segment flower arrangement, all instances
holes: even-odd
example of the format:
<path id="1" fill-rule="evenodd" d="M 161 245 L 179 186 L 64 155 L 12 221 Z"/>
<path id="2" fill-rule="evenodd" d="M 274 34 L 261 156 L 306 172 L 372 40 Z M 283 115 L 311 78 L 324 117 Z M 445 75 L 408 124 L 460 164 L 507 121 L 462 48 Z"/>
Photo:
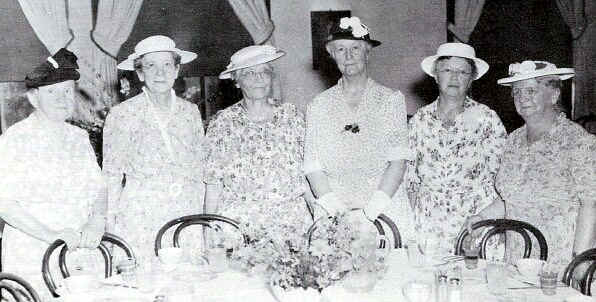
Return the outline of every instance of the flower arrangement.
<path id="1" fill-rule="evenodd" d="M 360 38 L 368 34 L 369 34 L 368 28 L 363 24 L 361 22 L 359 18 L 357 17 L 345 17 L 340 19 L 340 28 L 345 29 L 351 28 L 352 34 L 355 38 Z"/>
<path id="2" fill-rule="evenodd" d="M 376 236 L 369 236 L 355 223 L 341 216 L 337 217 L 319 219 L 311 230 L 305 234 L 279 225 L 243 225 L 243 233 L 249 237 L 248 242 L 234 251 L 233 258 L 250 272 L 264 273 L 270 276 L 270 281 L 273 286 L 277 286 L 286 291 L 299 288 L 307 290 L 313 289 L 320 292 L 325 288 L 344 278 L 348 273 L 367 269 L 365 265 L 370 257 L 370 252 L 376 249 Z M 376 261 L 381 259 L 374 258 L 375 262 L 373 269 L 378 269 Z"/>

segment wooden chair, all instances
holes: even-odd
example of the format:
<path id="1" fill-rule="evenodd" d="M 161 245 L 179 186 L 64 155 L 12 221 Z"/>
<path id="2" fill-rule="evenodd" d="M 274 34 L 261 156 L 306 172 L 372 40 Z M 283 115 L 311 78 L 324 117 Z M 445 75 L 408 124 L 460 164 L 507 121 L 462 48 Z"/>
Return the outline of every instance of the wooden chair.
<path id="1" fill-rule="evenodd" d="M 389 217 L 384 214 L 380 214 L 377 218 L 373 223 L 377 229 L 379 235 L 388 236 L 382 224 L 384 224 L 388 227 L 392 234 L 393 239 L 393 243 L 392 248 L 402 248 L 401 236 L 397 226 Z M 314 232 L 317 228 L 317 222 L 324 218 L 321 217 L 313 223 L 307 232 L 310 244 Z M 379 248 L 385 248 L 386 244 L 384 239 L 380 239 Z M 361 210 L 360 208 L 354 208 L 349 211 L 354 211 Z"/>
<path id="2" fill-rule="evenodd" d="M 512 231 L 521 235 L 524 240 L 524 253 L 523 258 L 530 258 L 532 247 L 532 241 L 529 235 L 530 232 L 537 240 L 540 248 L 540 259 L 547 261 L 548 252 L 548 248 L 546 240 L 542 233 L 536 228 L 530 224 L 522 221 L 507 219 L 491 219 L 480 221 L 472 225 L 473 230 L 484 227 L 488 227 L 490 228 L 484 235 L 481 241 L 481 247 L 479 257 L 486 259 L 486 248 L 489 238 L 497 234 L 504 234 L 508 231 Z M 456 241 L 455 250 L 455 255 L 464 255 L 463 246 L 464 239 L 469 235 L 468 229 L 464 229 L 458 236 Z"/>
<path id="3" fill-rule="evenodd" d="M 173 247 L 180 247 L 179 240 L 181 231 L 185 228 L 192 225 L 201 225 L 210 228 L 216 229 L 217 227 L 211 224 L 214 222 L 221 222 L 230 225 L 239 230 L 239 222 L 224 216 L 213 214 L 197 214 L 195 215 L 190 215 L 177 218 L 166 223 L 165 225 L 161 227 L 156 236 L 154 247 L 155 256 L 158 252 L 162 245 L 162 240 L 164 233 L 172 227 L 177 226 L 173 234 Z M 241 235 L 245 243 L 248 240 L 244 234 Z"/>
<path id="4" fill-rule="evenodd" d="M 572 276 L 573 278 L 573 272 L 577 267 L 579 265 L 585 262 L 593 262 L 588 268 L 585 274 L 581 280 L 578 280 L 581 292 L 586 295 L 591 295 L 591 291 L 590 287 L 592 282 L 594 279 L 594 273 L 596 270 L 596 252 L 596 248 L 592 248 L 585 251 L 576 256 L 565 269 L 562 280 L 567 285 L 571 286 Z"/>
<path id="5" fill-rule="evenodd" d="M 68 278 L 70 274 L 66 265 L 66 255 L 68 248 L 63 240 L 59 239 L 50 244 L 43 257 L 42 268 L 42 275 L 45 283 L 54 297 L 60 297 L 56 290 L 57 287 L 52 276 L 51 277 L 49 261 L 51 256 L 56 249 L 62 246 L 60 251 L 58 260 L 59 262 L 59 267 L 63 278 Z M 128 243 L 127 243 L 121 238 L 117 236 L 106 232 L 103 236 L 101 241 L 98 247 L 104 259 L 105 279 L 111 276 L 113 272 L 113 259 L 110 250 L 105 243 L 109 243 L 119 247 L 126 253 L 127 257 L 136 259 L 132 249 Z"/>
<path id="6" fill-rule="evenodd" d="M 25 301 L 42 302 L 36 291 L 32 288 L 30 284 L 21 278 L 13 274 L 9 273 L 0 273 L 0 291 L 3 289 L 11 295 L 15 301 Z"/>

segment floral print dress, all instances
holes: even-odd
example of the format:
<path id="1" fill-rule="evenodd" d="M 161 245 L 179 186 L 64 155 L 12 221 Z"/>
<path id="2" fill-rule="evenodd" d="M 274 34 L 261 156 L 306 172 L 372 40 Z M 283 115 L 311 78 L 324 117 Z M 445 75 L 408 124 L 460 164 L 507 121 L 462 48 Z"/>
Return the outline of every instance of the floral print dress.
<path id="1" fill-rule="evenodd" d="M 131 244 L 140 264 L 147 265 L 154 255 L 153 247 L 156 233 L 166 222 L 181 216 L 202 213 L 204 192 L 203 173 L 203 151 L 204 135 L 201 117 L 196 105 L 176 97 L 172 92 L 172 100 L 170 104 L 170 112 L 155 113 L 153 105 L 142 93 L 112 108 L 106 120 L 104 128 L 104 151 L 103 172 L 109 177 L 125 178 L 125 184 L 119 200 L 110 200 L 108 208 L 109 216 L 108 230 L 123 238 Z M 160 123 L 165 126 L 160 129 Z"/>
<path id="2" fill-rule="evenodd" d="M 540 230 L 545 237 L 548 245 L 548 260 L 563 269 L 571 261 L 578 211 L 582 203 L 596 203 L 596 138 L 561 114 L 557 118 L 551 130 L 535 143 L 528 143 L 526 126 L 521 127 L 510 134 L 506 142 L 501 165 L 496 180 L 496 188 L 505 201 L 507 218 L 528 222 Z M 520 236 L 507 236 L 507 253 L 509 260 L 513 263 L 523 254 L 523 241 Z M 537 242 L 532 243 L 532 257 L 538 257 L 539 251 Z"/>
<path id="3" fill-rule="evenodd" d="M 304 130 L 305 126 L 303 115 L 291 103 L 275 104 L 272 120 L 263 122 L 254 122 L 250 120 L 241 101 L 219 112 L 209 124 L 206 137 L 208 144 L 206 160 L 205 180 L 206 184 L 222 184 L 223 188 L 219 210 L 220 214 L 237 220 L 242 224 L 247 223 L 263 225 L 283 224 L 283 230 L 305 232 L 312 222 L 306 203 L 302 196 L 307 189 L 306 180 L 301 170 L 303 159 Z"/>
<path id="4" fill-rule="evenodd" d="M 505 129 L 496 113 L 484 105 L 466 97 L 463 112 L 456 116 L 453 127 L 445 128 L 437 112 L 438 100 L 420 109 L 410 120 L 410 146 L 415 152 L 415 157 L 408 168 L 408 193 L 415 212 L 415 230 L 422 236 L 436 236 L 440 241 L 440 253 L 453 253 L 456 238 L 467 217 L 478 212 L 495 200 L 499 199 L 494 187 L 494 180 L 499 164 L 499 160 L 506 135 Z"/>

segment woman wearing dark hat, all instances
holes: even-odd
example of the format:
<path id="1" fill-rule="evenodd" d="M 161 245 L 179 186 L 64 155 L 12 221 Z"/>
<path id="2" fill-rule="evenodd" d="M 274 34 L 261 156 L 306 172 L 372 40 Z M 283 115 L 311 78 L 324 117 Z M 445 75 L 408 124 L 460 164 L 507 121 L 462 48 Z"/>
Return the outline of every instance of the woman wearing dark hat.
<path id="1" fill-rule="evenodd" d="M 326 45 L 327 51 L 335 61 L 342 76 L 336 85 L 318 95 L 308 106 L 306 117 L 307 122 L 304 171 L 319 204 L 332 216 L 352 208 L 361 208 L 368 219 L 373 220 L 390 207 L 391 199 L 400 184 L 404 173 L 405 161 L 409 156 L 407 141 L 405 100 L 403 95 L 379 84 L 368 76 L 368 63 L 370 50 L 382 43 L 371 39 L 368 29 L 357 17 L 341 18 L 339 25 L 333 28 Z"/>
<path id="2" fill-rule="evenodd" d="M 2 253 L 3 270 L 14 273 L 32 282 L 40 295 L 50 297 L 41 277 L 40 266 L 43 255 L 49 244 L 59 238 L 65 241 L 71 252 L 79 247 L 96 248 L 104 232 L 106 212 L 106 187 L 89 141 L 87 132 L 65 122 L 74 111 L 74 98 L 75 80 L 79 79 L 77 57 L 66 49 L 62 49 L 25 77 L 25 83 L 28 88 L 27 97 L 36 110 L 28 117 L 9 128 L 0 138 L 0 172 L 3 176 L 0 180 L 0 217 L 9 225 L 4 229 Z"/>
<path id="3" fill-rule="evenodd" d="M 206 175 L 207 191 L 205 203 L 207 212 L 218 213 L 249 223 L 259 223 L 283 228 L 285 232 L 305 232 L 312 222 L 303 196 L 308 188 L 301 169 L 302 163 L 305 122 L 303 116 L 294 105 L 273 100 L 271 95 L 274 72 L 271 62 L 283 56 L 284 52 L 268 45 L 246 47 L 236 52 L 232 57 L 227 69 L 220 74 L 220 79 L 233 79 L 242 92 L 243 100 L 219 112 L 210 124 L 207 130 L 208 149 L 206 159 Z"/>
<path id="4" fill-rule="evenodd" d="M 469 45 L 461 43 L 446 43 L 439 46 L 436 54 L 425 58 L 421 63 L 422 70 L 434 79 L 439 89 L 439 97 L 432 103 L 419 109 L 410 121 L 410 146 L 415 155 L 408 172 L 408 192 L 415 216 L 415 228 L 421 237 L 433 242 L 434 252 L 451 253 L 457 236 L 462 224 L 468 215 L 478 212 L 498 197 L 494 189 L 494 180 L 499 164 L 499 159 L 506 132 L 497 114 L 486 106 L 476 102 L 467 95 L 473 81 L 478 79 L 488 71 L 489 67 L 485 61 L 476 57 L 474 49 Z"/>
<path id="5" fill-rule="evenodd" d="M 188 63 L 196 58 L 196 54 L 176 48 L 175 42 L 166 36 L 149 36 L 135 45 L 135 52 L 118 65 L 119 69 L 135 71 L 144 85 L 142 93 L 112 108 L 104 125 L 103 170 L 108 179 L 109 205 L 109 229 L 125 237 L 133 247 L 140 265 L 148 264 L 153 255 L 153 244 L 155 235 L 161 226 L 172 219 L 186 215 L 201 213 L 204 193 L 203 174 L 203 149 L 204 131 L 200 114 L 196 106 L 176 96 L 172 88 L 180 70 L 180 64 Z"/>
<path id="6" fill-rule="evenodd" d="M 476 215 L 469 217 L 468 225 L 481 219 L 506 217 L 527 222 L 538 228 L 545 236 L 548 246 L 548 261 L 564 269 L 574 256 L 596 245 L 596 188 L 596 138 L 557 110 L 557 104 L 561 95 L 561 82 L 574 76 L 574 70 L 570 68 L 558 68 L 552 63 L 541 61 L 526 61 L 512 64 L 509 68 L 509 77 L 498 80 L 499 84 L 512 87 L 512 93 L 517 112 L 525 121 L 525 125 L 511 133 L 506 141 L 499 171 L 496 178 L 496 187 L 504 201 L 500 200 Z M 513 263 L 521 257 L 522 243 L 516 236 L 509 236 L 507 247 L 508 260 Z M 582 272 L 581 268 L 574 273 Z"/>

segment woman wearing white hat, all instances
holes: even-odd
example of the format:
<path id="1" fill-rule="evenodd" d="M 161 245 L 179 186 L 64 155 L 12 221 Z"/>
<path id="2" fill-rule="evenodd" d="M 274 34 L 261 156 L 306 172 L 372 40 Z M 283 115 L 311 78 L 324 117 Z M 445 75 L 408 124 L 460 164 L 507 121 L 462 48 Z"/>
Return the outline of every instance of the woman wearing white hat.
<path id="1" fill-rule="evenodd" d="M 436 54 L 425 58 L 421 64 L 423 71 L 435 79 L 439 90 L 439 97 L 432 103 L 419 109 L 410 121 L 410 147 L 416 153 L 408 172 L 408 191 L 415 214 L 415 227 L 419 234 L 429 240 L 439 241 L 438 252 L 449 253 L 453 251 L 455 239 L 467 216 L 476 213 L 499 198 L 494 189 L 494 180 L 498 167 L 506 132 L 497 114 L 486 106 L 471 99 L 467 94 L 473 81 L 481 77 L 488 71 L 489 67 L 485 61 L 476 57 L 474 49 L 469 45 L 461 43 L 445 43 L 439 47 Z"/>
<path id="2" fill-rule="evenodd" d="M 336 215 L 352 209 L 360 209 L 349 216 L 353 223 L 365 222 L 359 226 L 375 228 L 364 220 L 374 220 L 392 207 L 392 197 L 401 183 L 405 169 L 405 162 L 410 156 L 407 144 L 407 131 L 405 101 L 402 93 L 381 85 L 368 76 L 368 62 L 372 48 L 381 45 L 380 41 L 371 39 L 368 28 L 356 17 L 343 18 L 331 30 L 325 49 L 335 61 L 342 76 L 336 85 L 316 96 L 307 108 L 307 127 L 304 170 L 319 205 L 331 215 Z"/>
<path id="3" fill-rule="evenodd" d="M 243 47 L 233 55 L 227 69 L 220 74 L 220 79 L 233 79 L 242 92 L 243 100 L 219 112 L 209 125 L 207 132 L 208 147 L 206 161 L 205 180 L 207 184 L 206 211 L 210 213 L 217 213 L 237 219 L 244 223 L 266 223 L 271 227 L 277 225 L 289 231 L 289 227 L 302 233 L 312 222 L 303 196 L 307 188 L 305 179 L 301 171 L 305 123 L 302 115 L 296 107 L 289 103 L 281 103 L 271 98 L 272 84 L 274 72 L 271 62 L 283 56 L 284 52 L 268 45 Z"/>
<path id="4" fill-rule="evenodd" d="M 498 80 L 499 84 L 512 87 L 512 94 L 517 112 L 525 121 L 525 125 L 512 132 L 506 141 L 499 171 L 496 178 L 496 188 L 505 202 L 496 202 L 490 207 L 468 219 L 469 225 L 481 219 L 504 217 L 525 221 L 537 227 L 545 236 L 548 246 L 548 261 L 558 265 L 562 269 L 571 261 L 572 256 L 595 246 L 596 194 L 596 138 L 575 123 L 568 120 L 565 115 L 556 109 L 561 95 L 561 82 L 574 76 L 574 70 L 570 68 L 558 68 L 553 64 L 542 61 L 526 61 L 509 65 L 509 77 Z M 508 237 L 507 254 L 512 264 L 521 256 L 523 248 L 517 236 Z"/>
<path id="5" fill-rule="evenodd" d="M 197 107 L 176 96 L 172 88 L 180 69 L 180 64 L 185 64 L 196 58 L 196 54 L 178 49 L 170 38 L 163 36 L 151 36 L 141 41 L 136 45 L 134 53 L 118 65 L 119 69 L 136 71 L 139 78 L 144 84 L 142 93 L 112 108 L 106 120 L 104 129 L 103 170 L 108 179 L 109 195 L 110 229 L 126 238 L 133 247 L 140 262 L 146 262 L 153 252 L 153 242 L 158 229 L 167 221 L 178 217 L 202 212 L 202 199 L 204 195 L 203 174 L 203 153 L 202 146 L 204 135 L 201 117 Z"/>

